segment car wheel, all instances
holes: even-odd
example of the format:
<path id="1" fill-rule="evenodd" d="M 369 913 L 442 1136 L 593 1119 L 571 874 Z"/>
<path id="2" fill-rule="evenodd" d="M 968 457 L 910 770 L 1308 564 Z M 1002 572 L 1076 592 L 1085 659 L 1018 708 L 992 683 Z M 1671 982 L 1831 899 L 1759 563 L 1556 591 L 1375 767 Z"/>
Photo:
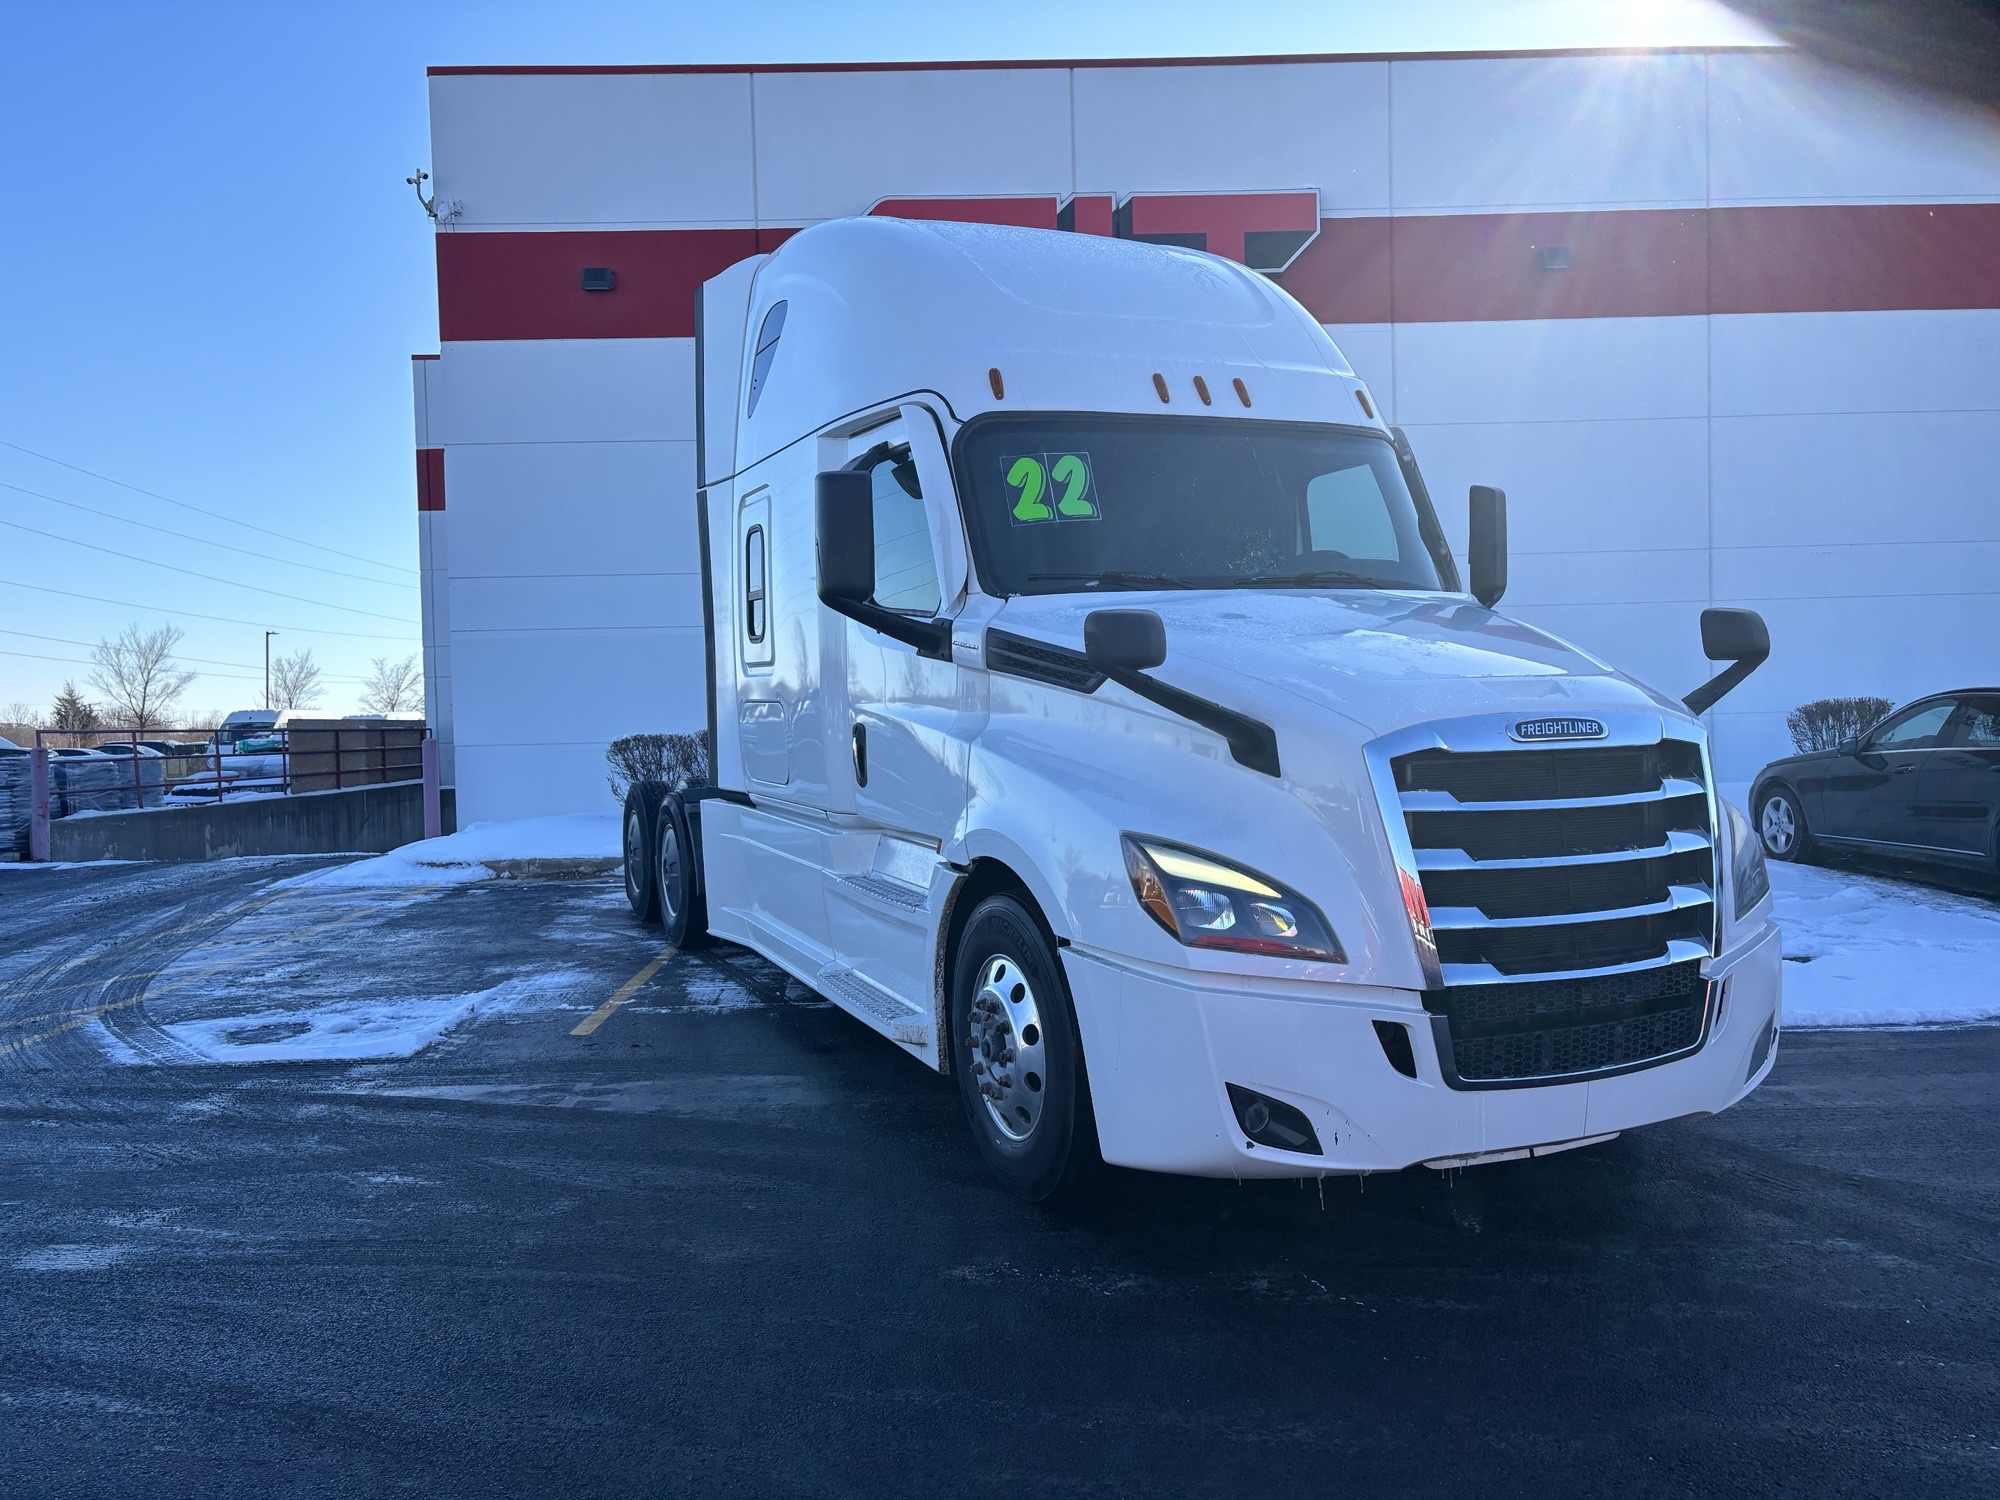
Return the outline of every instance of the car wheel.
<path id="1" fill-rule="evenodd" d="M 1015 896 L 995 895 L 978 904 L 962 933 L 953 970 L 950 1011 L 952 1064 L 968 1123 L 988 1168 L 1010 1192 L 1027 1202 L 1072 1195 L 1088 1181 L 1099 1159 L 1082 1052 L 1068 990 L 1053 943 L 1038 920 Z"/>
<path id="2" fill-rule="evenodd" d="M 1794 862 L 1804 860 L 1810 852 L 1811 841 L 1802 808 L 1792 791 L 1781 786 L 1773 786 L 1763 791 L 1757 801 L 1755 828 L 1764 852 L 1771 859 Z"/>
<path id="3" fill-rule="evenodd" d="M 681 795 L 669 795 L 660 806 L 657 830 L 657 878 L 660 915 L 670 944 L 683 950 L 706 947 L 711 940 L 708 930 L 704 887 L 700 877 L 692 823 Z"/>
<path id="4" fill-rule="evenodd" d="M 625 891 L 633 912 L 641 922 L 652 923 L 660 917 L 658 890 L 653 861 L 655 843 L 654 828 L 662 790 L 658 782 L 643 781 L 632 783 L 625 799 L 622 848 Z"/>

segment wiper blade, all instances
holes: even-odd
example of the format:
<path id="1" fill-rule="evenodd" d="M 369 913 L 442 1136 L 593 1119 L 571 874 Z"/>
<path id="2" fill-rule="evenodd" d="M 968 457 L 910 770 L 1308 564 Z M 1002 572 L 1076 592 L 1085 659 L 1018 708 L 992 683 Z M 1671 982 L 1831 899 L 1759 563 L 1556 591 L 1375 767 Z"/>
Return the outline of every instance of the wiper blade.
<path id="1" fill-rule="evenodd" d="M 1344 571 L 1311 571 L 1302 573 L 1240 576 L 1226 580 L 1229 584 L 1246 587 L 1269 586 L 1338 586 L 1376 589 L 1406 587 L 1400 584 L 1374 576 Z"/>
<path id="2" fill-rule="evenodd" d="M 1031 581 L 1065 581 L 1094 583 L 1123 588 L 1167 588 L 1184 589 L 1196 587 L 1195 583 L 1185 579 L 1164 574 L 1111 570 L 1099 572 L 1034 572 L 1027 575 Z"/>

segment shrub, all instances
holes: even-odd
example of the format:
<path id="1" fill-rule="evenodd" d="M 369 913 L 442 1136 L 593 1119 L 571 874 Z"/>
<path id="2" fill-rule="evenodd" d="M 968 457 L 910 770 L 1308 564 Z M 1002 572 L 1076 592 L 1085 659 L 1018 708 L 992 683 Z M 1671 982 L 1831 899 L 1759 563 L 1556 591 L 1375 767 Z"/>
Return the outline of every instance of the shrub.
<path id="1" fill-rule="evenodd" d="M 670 792 L 711 783 L 706 733 L 632 734 L 613 741 L 607 748 L 608 782 L 615 800 L 621 804 L 634 781 L 659 780 Z"/>
<path id="2" fill-rule="evenodd" d="M 1802 752 L 1832 749 L 1847 741 L 1855 739 L 1890 713 L 1894 705 L 1891 700 L 1873 696 L 1822 698 L 1802 705 L 1788 713 L 1787 724 L 1796 748 Z"/>

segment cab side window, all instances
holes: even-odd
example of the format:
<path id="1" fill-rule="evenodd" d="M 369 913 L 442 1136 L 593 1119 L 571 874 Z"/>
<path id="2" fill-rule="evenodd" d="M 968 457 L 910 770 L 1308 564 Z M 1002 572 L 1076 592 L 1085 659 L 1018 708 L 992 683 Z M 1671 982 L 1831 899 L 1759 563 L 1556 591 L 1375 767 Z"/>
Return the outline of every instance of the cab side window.
<path id="1" fill-rule="evenodd" d="M 928 617 L 936 614 L 942 603 L 928 520 L 914 462 L 907 444 L 891 450 L 871 467 L 875 552 L 875 602 L 884 608 Z"/>
<path id="2" fill-rule="evenodd" d="M 1942 730 L 1956 708 L 1954 700 L 1940 700 L 1917 708 L 1890 722 L 1871 737 L 1866 748 L 1872 751 L 1900 751 L 1933 748 L 1939 744 Z"/>
<path id="3" fill-rule="evenodd" d="M 1306 488 L 1309 551 L 1336 553 L 1351 559 L 1399 561 L 1400 547 L 1388 504 L 1372 467 L 1366 463 L 1313 477 Z"/>

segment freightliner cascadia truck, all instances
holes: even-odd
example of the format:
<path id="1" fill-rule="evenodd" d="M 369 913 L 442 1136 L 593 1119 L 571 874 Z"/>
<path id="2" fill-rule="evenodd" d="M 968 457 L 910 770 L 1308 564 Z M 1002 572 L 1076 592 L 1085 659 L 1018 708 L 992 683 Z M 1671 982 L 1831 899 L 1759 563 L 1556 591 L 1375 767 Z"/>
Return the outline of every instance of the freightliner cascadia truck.
<path id="1" fill-rule="evenodd" d="M 713 785 L 669 794 L 643 784 L 626 803 L 627 894 L 683 948 L 718 939 L 747 946 L 956 1084 L 978 1148 L 1001 1183 L 1028 1200 L 1074 1189 L 1098 1163 L 1217 1177 L 1310 1177 L 1521 1158 L 1598 1142 L 1634 1126 L 1724 1110 L 1760 1084 L 1775 1058 L 1781 966 L 1765 871 L 1745 818 L 1718 797 L 1701 713 L 1769 654 L 1764 623 L 1750 611 L 1710 609 L 1700 619 L 1705 655 L 1729 666 L 1684 700 L 1662 695 L 1574 646 L 1493 611 L 1505 586 L 1505 495 L 1475 486 L 1464 583 L 1411 451 L 1327 334 L 1284 290 L 1238 264 L 1196 251 L 1060 232 L 875 218 L 825 222 L 707 282 L 699 296 L 698 461 Z"/>

